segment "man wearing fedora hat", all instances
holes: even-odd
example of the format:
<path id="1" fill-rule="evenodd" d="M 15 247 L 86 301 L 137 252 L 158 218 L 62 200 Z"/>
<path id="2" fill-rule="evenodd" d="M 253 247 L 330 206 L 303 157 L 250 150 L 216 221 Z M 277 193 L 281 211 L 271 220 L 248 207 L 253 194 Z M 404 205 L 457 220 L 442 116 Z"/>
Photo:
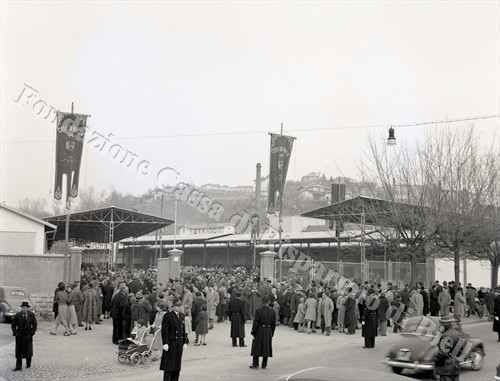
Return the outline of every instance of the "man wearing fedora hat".
<path id="1" fill-rule="evenodd" d="M 18 312 L 14 317 L 11 327 L 16 340 L 15 350 L 16 364 L 14 371 L 20 371 L 22 368 L 22 359 L 26 357 L 26 367 L 30 369 L 33 352 L 33 335 L 35 334 L 37 327 L 37 323 L 35 315 L 33 312 L 29 311 L 30 306 L 28 302 L 24 301 L 21 305 L 22 311 Z"/>

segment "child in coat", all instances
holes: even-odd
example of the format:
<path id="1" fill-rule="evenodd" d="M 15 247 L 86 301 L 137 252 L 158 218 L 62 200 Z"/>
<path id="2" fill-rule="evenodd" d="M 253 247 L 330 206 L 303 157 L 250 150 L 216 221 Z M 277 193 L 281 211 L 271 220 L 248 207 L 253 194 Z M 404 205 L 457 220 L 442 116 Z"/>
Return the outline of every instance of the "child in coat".
<path id="1" fill-rule="evenodd" d="M 131 333 L 132 337 L 128 339 L 138 346 L 144 344 L 148 329 L 144 320 L 140 319 L 139 319 L 133 329 Z"/>
<path id="2" fill-rule="evenodd" d="M 205 337 L 208 332 L 208 321 L 207 306 L 205 303 L 202 307 L 201 311 L 199 313 L 196 318 L 196 324 L 195 333 L 196 335 L 195 344 L 193 345 L 197 346 L 202 345 L 206 345 Z"/>

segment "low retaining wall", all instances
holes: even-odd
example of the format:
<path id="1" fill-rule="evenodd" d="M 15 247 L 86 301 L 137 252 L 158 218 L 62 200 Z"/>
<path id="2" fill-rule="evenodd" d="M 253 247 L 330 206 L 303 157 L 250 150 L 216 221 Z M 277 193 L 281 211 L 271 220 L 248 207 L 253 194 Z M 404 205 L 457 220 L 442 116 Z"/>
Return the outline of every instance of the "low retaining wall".
<path id="1" fill-rule="evenodd" d="M 31 255 L 0 255 L 0 265 L 1 283 L 5 286 L 19 286 L 28 288 L 31 294 L 53 294 L 58 283 L 63 280 L 65 259 L 63 254 Z"/>

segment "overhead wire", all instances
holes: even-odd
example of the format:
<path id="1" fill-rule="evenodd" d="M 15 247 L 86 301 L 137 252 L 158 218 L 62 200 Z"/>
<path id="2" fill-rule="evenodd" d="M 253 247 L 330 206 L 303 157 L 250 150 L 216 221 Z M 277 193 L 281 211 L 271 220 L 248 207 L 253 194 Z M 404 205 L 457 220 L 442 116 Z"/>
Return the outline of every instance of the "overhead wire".
<path id="1" fill-rule="evenodd" d="M 500 118 L 500 114 L 492 114 L 490 115 L 484 115 L 459 118 L 435 120 L 431 121 L 405 123 L 397 124 L 398 123 L 388 124 L 366 125 L 337 126 L 317 128 L 287 129 L 287 132 L 306 132 L 351 129 L 376 128 L 386 128 L 393 127 L 400 128 L 439 124 L 463 122 L 481 120 L 487 119 Z M 173 138 L 195 137 L 214 136 L 246 135 L 253 134 L 268 134 L 270 131 L 258 130 L 256 131 L 235 131 L 215 132 L 184 134 L 156 135 L 144 136 L 113 137 L 113 140 L 129 140 L 150 139 Z M 35 140 L 31 141 L 6 141 L 0 142 L 0 144 L 33 143 L 39 143 L 52 142 L 55 140 Z"/>

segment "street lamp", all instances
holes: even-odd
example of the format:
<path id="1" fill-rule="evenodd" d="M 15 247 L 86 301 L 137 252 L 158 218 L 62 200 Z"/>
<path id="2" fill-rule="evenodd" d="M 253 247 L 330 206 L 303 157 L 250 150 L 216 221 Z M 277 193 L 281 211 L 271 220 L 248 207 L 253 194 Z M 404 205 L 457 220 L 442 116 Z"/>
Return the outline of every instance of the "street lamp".
<path id="1" fill-rule="evenodd" d="M 388 146 L 392 146 L 396 145 L 395 131 L 394 131 L 393 127 L 390 127 L 389 132 L 389 136 L 387 140 L 387 144 Z"/>

